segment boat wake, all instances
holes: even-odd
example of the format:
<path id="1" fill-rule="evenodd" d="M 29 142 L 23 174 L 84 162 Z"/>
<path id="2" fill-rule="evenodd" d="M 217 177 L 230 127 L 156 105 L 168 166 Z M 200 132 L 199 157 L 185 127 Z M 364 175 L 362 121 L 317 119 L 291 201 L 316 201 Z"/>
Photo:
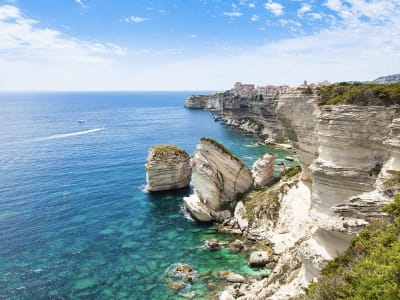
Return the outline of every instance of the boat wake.
<path id="1" fill-rule="evenodd" d="M 39 138 L 31 140 L 31 142 L 36 142 L 49 140 L 66 138 L 76 136 L 88 134 L 104 130 L 103 126 L 98 128 L 96 128 L 88 130 L 75 132 L 62 134 L 57 134 L 46 137 Z"/>

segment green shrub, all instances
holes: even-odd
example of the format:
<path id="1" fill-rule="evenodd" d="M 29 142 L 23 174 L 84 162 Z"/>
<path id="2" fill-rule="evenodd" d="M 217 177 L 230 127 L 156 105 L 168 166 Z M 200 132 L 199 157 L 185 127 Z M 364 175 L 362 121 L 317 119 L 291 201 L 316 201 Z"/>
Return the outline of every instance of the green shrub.
<path id="1" fill-rule="evenodd" d="M 313 283 L 306 291 L 306 299 L 351 299 L 356 300 L 367 299 L 400 299 L 400 197 L 398 194 L 392 203 L 382 209 L 392 215 L 392 221 L 378 220 L 372 223 L 355 238 L 351 241 L 351 245 L 345 252 L 329 262 L 325 268 L 321 271 L 322 276 L 318 283 Z"/>
<path id="2" fill-rule="evenodd" d="M 281 173 L 281 177 L 284 178 L 291 178 L 296 175 L 300 173 L 301 171 L 301 167 L 299 166 L 294 166 L 285 170 Z"/>
<path id="3" fill-rule="evenodd" d="M 400 83 L 386 84 L 376 84 L 368 83 L 370 84 L 354 83 L 340 83 L 322 87 L 317 90 L 317 94 L 320 98 L 318 102 L 321 105 L 329 105 L 350 104 L 362 106 L 387 106 L 400 104 Z"/>
<path id="4" fill-rule="evenodd" d="M 385 187 L 390 187 L 394 186 L 398 184 L 400 184 L 400 171 L 396 170 L 388 170 L 388 173 L 392 175 L 391 178 L 388 179 L 383 183 Z"/>

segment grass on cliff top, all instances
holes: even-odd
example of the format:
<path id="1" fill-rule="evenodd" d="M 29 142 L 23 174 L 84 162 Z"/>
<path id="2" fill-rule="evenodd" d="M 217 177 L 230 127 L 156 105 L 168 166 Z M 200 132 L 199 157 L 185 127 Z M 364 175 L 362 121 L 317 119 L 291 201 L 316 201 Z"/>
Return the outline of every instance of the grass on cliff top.
<path id="1" fill-rule="evenodd" d="M 317 94 L 321 98 L 317 101 L 319 105 L 333 105 L 348 104 L 362 106 L 387 106 L 400 104 L 400 83 L 386 84 L 373 84 L 353 83 L 341 82 L 343 83 L 333 84 L 328 86 L 322 87 L 317 90 Z"/>
<path id="2" fill-rule="evenodd" d="M 306 291 L 306 296 L 299 299 L 316 299 L 320 300 L 337 299 L 347 299 L 351 300 L 366 299 L 400 299 L 400 195 L 397 195 L 391 204 L 384 206 L 383 210 L 390 214 L 389 220 L 377 220 L 368 225 L 366 229 L 360 232 L 358 236 L 352 240 L 349 248 L 342 254 L 331 261 L 321 270 L 322 276 L 317 283 L 313 283 Z"/>
<path id="3" fill-rule="evenodd" d="M 229 155 L 239 162 L 242 166 L 247 168 L 247 167 L 243 161 L 234 154 L 222 144 L 215 140 L 211 138 L 205 137 L 203 137 L 199 140 L 201 141 L 208 142 L 212 144 L 218 148 L 224 153 Z"/>
<path id="4" fill-rule="evenodd" d="M 191 97 L 193 97 L 197 100 L 195 101 L 206 102 L 208 101 L 210 97 L 209 95 L 205 95 L 201 94 L 202 95 L 195 95 Z"/>
<path id="5" fill-rule="evenodd" d="M 161 159 L 167 157 L 174 156 L 178 156 L 182 157 L 189 158 L 189 156 L 187 152 L 180 148 L 176 146 L 168 144 L 161 144 L 153 146 L 150 150 L 150 152 L 153 157 L 154 158 Z"/>

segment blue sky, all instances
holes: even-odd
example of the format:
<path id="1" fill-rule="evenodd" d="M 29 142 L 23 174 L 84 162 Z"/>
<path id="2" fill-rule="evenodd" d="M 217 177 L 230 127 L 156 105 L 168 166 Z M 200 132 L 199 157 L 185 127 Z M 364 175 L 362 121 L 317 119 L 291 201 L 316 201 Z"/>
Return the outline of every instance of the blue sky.
<path id="1" fill-rule="evenodd" d="M 394 0 L 230 0 L 166 0 L 160 1 L 124 0 L 0 0 L 0 90 L 222 90 L 230 88 L 235 80 L 259 85 L 282 84 L 298 85 L 305 79 L 311 82 L 323 81 L 368 80 L 387 74 L 400 73 L 400 0 Z"/>

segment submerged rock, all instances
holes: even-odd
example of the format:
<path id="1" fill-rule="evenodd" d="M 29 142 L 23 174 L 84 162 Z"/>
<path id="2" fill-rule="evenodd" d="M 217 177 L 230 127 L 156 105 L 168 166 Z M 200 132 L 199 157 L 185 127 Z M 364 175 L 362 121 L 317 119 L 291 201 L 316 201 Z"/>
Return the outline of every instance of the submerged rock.
<path id="1" fill-rule="evenodd" d="M 213 250 L 217 250 L 225 247 L 230 243 L 223 241 L 222 241 L 215 239 L 205 240 L 205 245 L 208 249 Z"/>
<path id="2" fill-rule="evenodd" d="M 146 189 L 150 192 L 159 191 L 163 191 L 187 187 L 189 185 L 191 174 L 190 157 L 185 151 L 176 146 L 163 144 L 161 145 L 157 145 L 150 148 L 145 167 L 147 171 L 146 176 L 147 184 Z"/>
<path id="3" fill-rule="evenodd" d="M 196 151 L 192 160 L 192 165 L 193 169 L 192 180 L 195 190 L 192 196 L 183 198 L 185 206 L 195 219 L 199 221 L 209 221 L 214 220 L 223 221 L 231 216 L 230 211 L 234 208 L 238 196 L 248 191 L 253 186 L 253 181 L 250 171 L 245 164 L 222 145 L 216 141 L 208 138 L 202 138 L 200 144 L 196 147 Z"/>
<path id="4" fill-rule="evenodd" d="M 260 158 L 253 164 L 252 173 L 254 180 L 254 185 L 255 187 L 259 187 L 267 185 L 272 179 L 273 178 L 275 161 L 277 157 L 277 155 L 271 153 L 267 153 Z"/>
<path id="5" fill-rule="evenodd" d="M 166 271 L 166 273 L 170 278 L 177 279 L 188 282 L 194 282 L 197 276 L 197 272 L 188 264 L 184 264 L 178 263 L 179 264 L 174 264 L 169 267 Z"/>
<path id="6" fill-rule="evenodd" d="M 181 290 L 183 287 L 184 289 L 185 283 L 181 281 L 173 281 L 168 284 L 169 288 L 171 288 L 173 290 Z"/>

